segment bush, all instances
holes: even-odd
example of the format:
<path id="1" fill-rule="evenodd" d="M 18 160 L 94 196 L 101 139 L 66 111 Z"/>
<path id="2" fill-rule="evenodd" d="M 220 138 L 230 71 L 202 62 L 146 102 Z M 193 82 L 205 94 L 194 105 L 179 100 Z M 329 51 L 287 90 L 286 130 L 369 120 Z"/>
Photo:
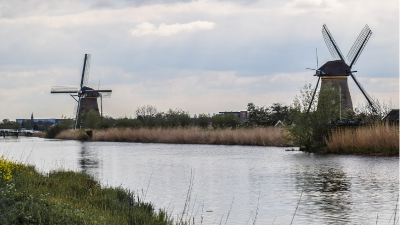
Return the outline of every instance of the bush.
<path id="1" fill-rule="evenodd" d="M 51 126 L 47 132 L 45 137 L 48 138 L 55 138 L 61 131 L 69 129 L 69 128 L 66 124 L 60 123 L 56 124 L 55 124 Z"/>
<path id="2" fill-rule="evenodd" d="M 143 125 L 142 124 L 139 120 L 135 119 L 133 119 L 125 117 L 126 118 L 121 118 L 116 120 L 116 122 L 115 127 L 120 128 L 139 128 Z"/>
<path id="3" fill-rule="evenodd" d="M 236 128 L 240 123 L 239 119 L 237 115 L 233 113 L 231 113 L 224 115 L 218 114 L 213 116 L 212 119 L 212 125 L 214 129 L 221 128 L 228 128 L 226 127 Z"/>
<path id="4" fill-rule="evenodd" d="M 199 114 L 199 116 L 197 120 L 198 126 L 202 127 L 203 128 L 207 128 L 209 125 L 209 117 L 205 114 Z"/>

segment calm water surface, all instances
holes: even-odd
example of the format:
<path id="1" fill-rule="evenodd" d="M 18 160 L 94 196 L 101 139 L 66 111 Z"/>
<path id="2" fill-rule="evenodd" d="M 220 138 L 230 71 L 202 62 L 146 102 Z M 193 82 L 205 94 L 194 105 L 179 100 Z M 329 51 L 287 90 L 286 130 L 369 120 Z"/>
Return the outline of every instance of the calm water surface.
<path id="1" fill-rule="evenodd" d="M 255 219 L 257 224 L 290 224 L 298 202 L 302 196 L 292 224 L 376 224 L 378 215 L 378 224 L 393 224 L 393 218 L 399 193 L 399 157 L 378 157 L 323 155 L 303 153 L 298 151 L 285 151 L 285 148 L 275 147 L 228 146 L 198 145 L 158 144 L 65 141 L 20 137 L 0 138 L 0 155 L 28 162 L 44 172 L 60 168 L 82 171 L 94 176 L 107 186 L 122 186 L 139 192 L 142 197 L 147 189 L 146 200 L 154 203 L 157 208 L 166 208 L 174 217 L 182 212 L 186 199 L 192 172 L 194 180 L 190 203 L 190 212 L 196 219 L 196 223 L 200 224 L 203 216 L 203 224 L 253 224 Z"/>

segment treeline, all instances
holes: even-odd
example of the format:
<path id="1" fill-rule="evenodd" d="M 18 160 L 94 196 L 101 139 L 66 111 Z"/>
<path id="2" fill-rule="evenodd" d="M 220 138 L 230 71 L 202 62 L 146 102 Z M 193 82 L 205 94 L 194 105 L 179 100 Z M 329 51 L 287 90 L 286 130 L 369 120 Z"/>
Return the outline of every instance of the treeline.
<path id="1" fill-rule="evenodd" d="M 224 115 L 216 114 L 212 115 L 202 114 L 190 116 L 189 112 L 179 109 L 170 109 L 166 112 L 160 111 L 155 107 L 150 105 L 146 105 L 138 108 L 135 113 L 135 118 L 127 117 L 117 118 L 107 117 L 101 118 L 99 114 L 95 111 L 90 111 L 83 116 L 82 128 L 91 129 L 125 128 L 168 128 L 183 127 L 196 126 L 205 128 L 211 126 L 216 129 L 219 128 L 235 128 L 241 124 L 238 115 L 233 113 Z"/>
<path id="2" fill-rule="evenodd" d="M 122 128 L 165 128 L 184 127 L 195 126 L 204 128 L 211 127 L 215 129 L 219 129 L 243 127 L 264 126 L 274 126 L 279 121 L 290 124 L 291 122 L 291 107 L 282 103 L 274 103 L 270 106 L 257 106 L 253 103 L 248 103 L 247 108 L 247 118 L 240 119 L 236 113 L 214 114 L 212 115 L 204 113 L 192 116 L 188 112 L 181 109 L 170 109 L 166 112 L 160 111 L 154 106 L 148 105 L 140 107 L 135 111 L 134 117 L 127 117 L 117 118 L 107 117 L 101 118 L 97 112 L 92 111 L 83 116 L 82 128 L 93 129 Z"/>
<path id="3" fill-rule="evenodd" d="M 9 119 L 2 119 L 4 120 L 0 121 L 0 129 L 19 129 L 17 130 L 21 129 L 21 125 L 18 123 L 14 121 L 10 121 Z"/>

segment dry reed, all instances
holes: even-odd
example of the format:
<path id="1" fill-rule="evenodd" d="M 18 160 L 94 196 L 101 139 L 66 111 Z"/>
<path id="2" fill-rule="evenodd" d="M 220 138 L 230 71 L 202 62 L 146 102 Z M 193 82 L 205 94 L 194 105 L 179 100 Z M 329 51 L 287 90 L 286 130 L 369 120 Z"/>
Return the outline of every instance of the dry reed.
<path id="1" fill-rule="evenodd" d="M 368 127 L 346 128 L 342 129 L 338 129 L 332 133 L 331 137 L 325 140 L 327 147 L 327 151 L 331 153 L 358 154 L 377 154 L 394 155 L 399 154 L 399 126 L 391 126 L 383 124 Z"/>
<path id="2" fill-rule="evenodd" d="M 106 130 L 95 130 L 93 134 L 92 141 L 130 142 L 153 143 L 167 143 L 190 144 L 211 144 L 234 145 L 276 146 L 292 146 L 290 142 L 286 139 L 287 133 L 285 129 L 272 127 L 266 128 L 238 129 L 221 129 L 219 130 L 203 129 L 196 127 L 191 127 L 187 128 L 156 128 L 152 129 L 148 128 L 132 129 L 119 129 L 115 128 Z M 75 131 L 70 130 L 66 131 L 62 131 L 56 138 L 63 139 L 70 139 L 79 140 L 79 134 Z"/>

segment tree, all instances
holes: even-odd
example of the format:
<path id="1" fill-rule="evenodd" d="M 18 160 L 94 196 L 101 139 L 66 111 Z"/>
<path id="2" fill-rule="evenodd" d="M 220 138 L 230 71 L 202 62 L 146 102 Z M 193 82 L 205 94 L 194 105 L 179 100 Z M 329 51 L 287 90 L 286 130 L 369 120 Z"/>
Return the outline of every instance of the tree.
<path id="1" fill-rule="evenodd" d="M 92 129 L 96 129 L 98 125 L 101 120 L 101 118 L 99 112 L 94 110 L 90 110 L 89 112 L 85 114 L 83 123 L 84 127 L 85 128 Z"/>
<path id="2" fill-rule="evenodd" d="M 306 84 L 300 91 L 300 96 L 296 96 L 293 105 L 291 112 L 291 120 L 293 121 L 293 125 L 288 128 L 291 137 L 295 144 L 304 148 L 308 151 L 312 151 L 317 150 L 322 147 L 324 138 L 326 138 L 330 133 L 333 126 L 331 122 L 338 118 L 340 107 L 338 99 L 339 95 L 338 88 L 333 88 L 333 86 L 327 85 L 320 89 L 319 93 L 316 93 L 314 101 L 311 102 L 314 90 L 310 84 Z M 311 103 L 310 111 L 307 113 L 308 108 Z"/>
<path id="3" fill-rule="evenodd" d="M 209 118 L 206 114 L 202 113 L 204 114 L 199 114 L 197 121 L 198 122 L 198 126 L 199 126 L 203 128 L 207 128 L 208 127 L 210 122 L 209 123 Z"/>
<path id="4" fill-rule="evenodd" d="M 267 107 L 259 107 L 254 105 L 254 103 L 248 103 L 247 107 L 248 115 L 248 123 L 251 125 L 268 125 L 269 117 L 271 113 L 269 108 Z"/>
<path id="5" fill-rule="evenodd" d="M 224 115 L 218 114 L 213 116 L 212 119 L 212 125 L 214 129 L 221 128 L 228 128 L 226 127 L 236 128 L 240 123 L 239 116 L 233 113 L 229 113 Z"/>
<path id="6" fill-rule="evenodd" d="M 261 107 L 253 105 L 255 104 L 253 103 L 248 103 L 247 107 L 248 115 L 249 118 L 248 123 L 251 125 L 270 126 L 274 126 L 279 120 L 284 121 L 288 121 L 290 118 L 290 106 L 288 106 L 282 103 L 274 103 L 270 106 L 269 107 L 265 106 Z"/>
<path id="7" fill-rule="evenodd" d="M 9 119 L 3 119 L 1 123 L 0 121 L 0 129 L 17 129 L 17 130 L 21 129 L 21 125 L 18 123 L 14 121 L 10 121 Z"/>

